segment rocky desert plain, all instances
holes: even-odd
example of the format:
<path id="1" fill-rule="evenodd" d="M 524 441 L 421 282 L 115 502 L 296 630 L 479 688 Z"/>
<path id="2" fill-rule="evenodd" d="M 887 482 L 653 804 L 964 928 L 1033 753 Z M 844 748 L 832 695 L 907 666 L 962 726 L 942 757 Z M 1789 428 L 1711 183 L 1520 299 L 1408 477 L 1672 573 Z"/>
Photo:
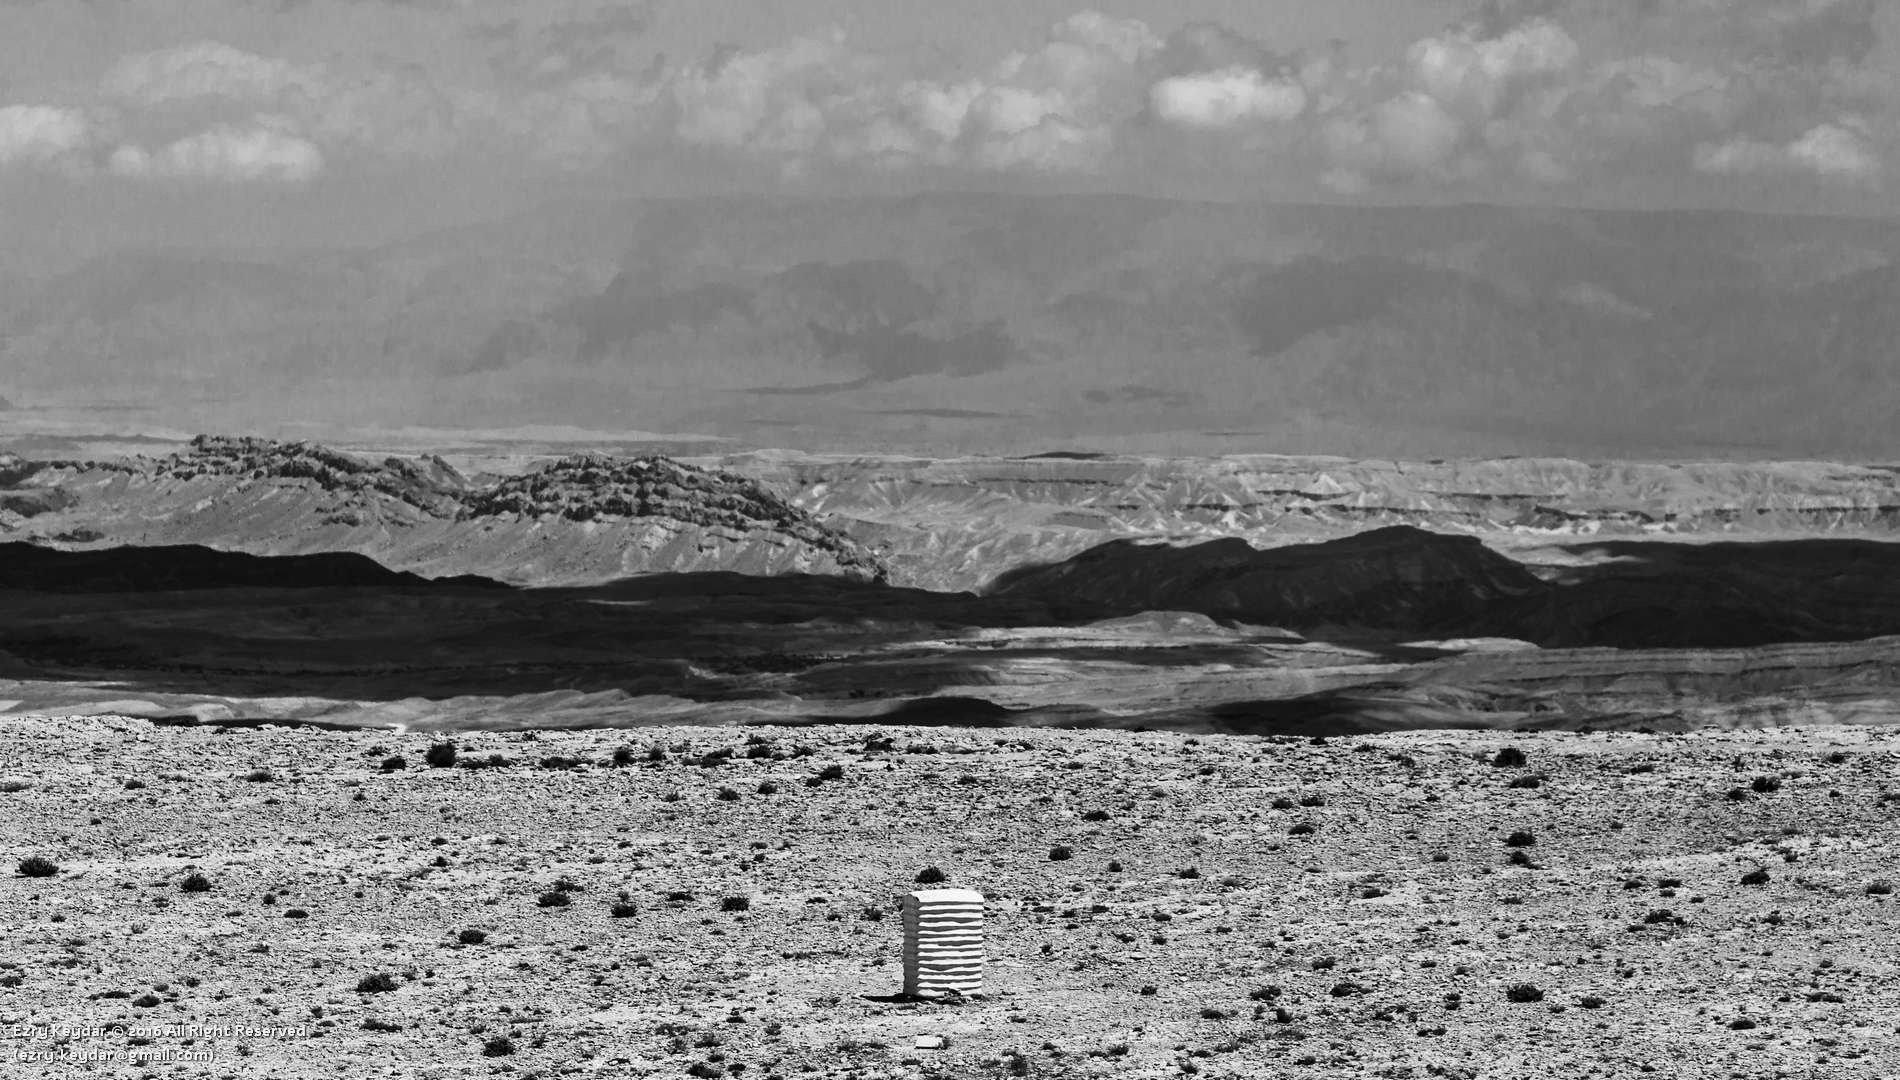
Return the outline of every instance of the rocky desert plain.
<path id="1" fill-rule="evenodd" d="M 682 458 L 612 447 L 410 453 L 204 436 L 168 447 L 16 445 L 0 464 L 0 889 L 0 1025 L 7 1075 L 294 1077 L 624 1076 L 1881 1077 L 1900 1073 L 1900 975 L 1895 968 L 1896 694 L 1900 692 L 1900 472 L 1876 466 L 1094 455 L 937 459 L 774 453 Z M 988 901 L 986 993 L 957 1001 L 901 997 L 899 899 L 933 883 L 982 891 Z"/>

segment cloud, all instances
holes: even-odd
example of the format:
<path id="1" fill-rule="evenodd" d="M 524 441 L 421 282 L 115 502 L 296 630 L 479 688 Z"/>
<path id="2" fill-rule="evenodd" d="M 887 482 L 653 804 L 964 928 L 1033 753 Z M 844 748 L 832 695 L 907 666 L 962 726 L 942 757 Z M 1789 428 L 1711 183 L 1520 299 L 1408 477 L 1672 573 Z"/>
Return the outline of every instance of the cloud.
<path id="1" fill-rule="evenodd" d="M 680 72 L 669 87 L 678 115 L 673 131 L 685 142 L 701 146 L 779 154 L 809 153 L 818 147 L 826 133 L 830 114 L 843 106 L 852 95 L 851 72 L 866 62 L 845 47 L 842 34 L 835 33 L 820 37 L 797 38 L 773 48 L 752 52 L 722 51 L 700 68 Z"/>
<path id="2" fill-rule="evenodd" d="M 1344 190 L 1411 184 L 1550 184 L 1597 178 L 1624 180 L 1639 173 L 1662 183 L 1689 172 L 1709 176 L 1767 175 L 1864 183 L 1879 175 L 1892 149 L 1900 97 L 1895 74 L 1865 63 L 1878 37 L 1874 4 L 1860 0 L 1524 0 L 1486 3 L 1470 18 L 1413 44 L 1400 61 L 1345 79 L 1359 87 L 1323 119 L 1323 170 L 1330 184 Z"/>
<path id="3" fill-rule="evenodd" d="M 317 92 L 324 80 L 319 69 L 297 65 L 283 59 L 263 57 L 214 41 L 204 41 L 122 57 L 101 77 L 101 89 L 108 97 L 134 107 L 149 108 L 166 104 L 216 98 L 255 103 L 270 102 L 291 91 Z"/>
<path id="4" fill-rule="evenodd" d="M 676 110 L 675 134 L 689 144 L 746 154 L 838 164 L 867 163 L 886 168 L 937 166 L 993 171 L 1064 172 L 1095 168 L 1111 153 L 1119 126 L 1143 112 L 1147 87 L 1140 68 L 1163 44 L 1143 23 L 1085 12 L 1058 23 L 1040 47 L 1007 55 L 983 71 L 959 78 L 918 78 L 849 45 L 841 32 L 802 38 L 757 51 L 724 50 L 704 65 L 673 74 L 668 91 Z"/>
<path id="5" fill-rule="evenodd" d="M 1376 183 L 1397 184 L 1421 179 L 1460 180 L 1498 171 L 1549 180 L 1567 175 L 1549 145 L 1555 141 L 1549 123 L 1582 59 L 1581 47 L 1563 27 L 1538 17 L 1494 37 L 1484 37 L 1471 24 L 1414 42 L 1399 63 L 1368 78 L 1368 85 L 1393 87 L 1388 98 L 1373 92 L 1371 101 L 1341 111 L 1326 122 L 1323 144 L 1330 155 L 1326 175 L 1332 187 L 1356 191 Z"/>
<path id="6" fill-rule="evenodd" d="M 1803 67 L 1865 63 L 1878 43 L 1878 0 L 1490 0 L 1468 23 L 1492 36 L 1530 19 L 1551 18 L 1588 31 L 1594 43 L 1612 53 L 1661 50 L 1690 59 L 1726 58 L 1733 61 L 1764 62 Z"/>
<path id="7" fill-rule="evenodd" d="M 12 105 L 0 108 L 0 165 L 23 164 L 47 166 L 70 162 L 89 147 L 92 137 L 92 124 L 84 112 L 76 109 L 37 105 Z"/>
<path id="8" fill-rule="evenodd" d="M 243 129 L 222 125 L 172 142 L 151 153 L 133 144 L 120 145 L 110 156 L 108 166 L 112 173 L 123 177 L 232 182 L 273 181 L 298 183 L 313 179 L 324 167 L 323 155 L 314 143 L 282 132 L 259 128 Z"/>
<path id="9" fill-rule="evenodd" d="M 1168 77 L 1153 85 L 1149 96 L 1154 113 L 1165 121 L 1188 128 L 1219 129 L 1257 121 L 1292 121 L 1306 110 L 1308 99 L 1305 89 L 1294 79 L 1268 78 L 1259 71 L 1243 67 L 1232 67 L 1200 74 Z"/>
<path id="10" fill-rule="evenodd" d="M 1213 22 L 1188 23 L 1165 33 L 1145 22 L 1083 10 L 1015 49 L 965 66 L 864 49 L 842 31 L 821 31 L 678 64 L 642 51 L 652 7 L 627 0 L 555 0 L 527 7 L 507 0 L 355 0 L 385 4 L 407 29 L 407 58 L 366 50 L 276 57 L 209 40 L 122 57 L 100 79 L 96 99 L 72 109 L 20 105 L 0 113 L 0 160 L 104 166 L 121 176 L 300 182 L 323 172 L 373 170 L 464 154 L 568 171 L 674 159 L 683 168 L 811 178 L 914 172 L 1115 178 L 1153 167 L 1290 190 L 1320 182 L 1342 191 L 1431 186 L 1482 197 L 1513 188 L 1642 178 L 1662 186 L 1743 176 L 1874 185 L 1900 147 L 1900 75 L 1871 60 L 1881 24 L 1876 0 L 1495 0 L 1388 57 L 1356 61 L 1343 50 L 1291 53 Z M 443 50 L 419 47 L 439 23 Z M 329 9 L 291 6 L 301 19 Z"/>
<path id="11" fill-rule="evenodd" d="M 1849 118 L 1815 126 L 1786 144 L 1778 145 L 1749 136 L 1737 136 L 1718 144 L 1704 144 L 1695 148 L 1695 168 L 1710 174 L 1763 175 L 1808 174 L 1831 181 L 1855 185 L 1869 185 L 1879 182 L 1883 163 L 1872 148 L 1863 122 Z"/>

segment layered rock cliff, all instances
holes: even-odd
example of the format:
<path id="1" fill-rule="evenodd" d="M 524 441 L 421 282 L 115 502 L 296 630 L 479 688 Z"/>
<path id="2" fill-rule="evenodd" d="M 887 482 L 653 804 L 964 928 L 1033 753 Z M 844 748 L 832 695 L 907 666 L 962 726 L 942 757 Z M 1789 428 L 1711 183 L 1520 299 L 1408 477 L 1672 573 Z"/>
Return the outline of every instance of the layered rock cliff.
<path id="1" fill-rule="evenodd" d="M 764 574 L 807 572 L 878 580 L 885 569 L 866 548 L 746 478 L 660 459 L 566 458 L 528 474 L 485 484 L 471 481 L 439 457 L 371 459 L 310 443 L 202 436 L 174 455 L 113 462 L 15 462 L 0 489 L 12 518 L 0 520 L 0 531 L 59 544 L 198 545 L 257 554 L 359 552 L 395 569 L 437 576 L 482 575 L 518 584 L 557 585 L 592 584 L 640 573 L 720 570 Z"/>

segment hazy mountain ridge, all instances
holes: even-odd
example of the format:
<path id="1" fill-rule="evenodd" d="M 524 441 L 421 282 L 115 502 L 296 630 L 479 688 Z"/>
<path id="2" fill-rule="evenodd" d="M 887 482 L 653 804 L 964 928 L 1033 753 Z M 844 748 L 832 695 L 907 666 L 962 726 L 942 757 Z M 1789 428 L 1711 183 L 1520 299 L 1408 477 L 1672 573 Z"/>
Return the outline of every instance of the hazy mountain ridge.
<path id="1" fill-rule="evenodd" d="M 969 195 L 823 201 L 712 198 L 595 204 L 348 255 L 319 253 L 276 260 L 126 256 L 87 265 L 2 304 L 0 359 L 35 400 L 92 386 L 137 387 L 210 410 L 302 386 L 316 408 L 337 408 L 338 379 L 379 393 L 352 397 L 441 423 L 599 422 L 604 416 L 811 445 L 1059 442 L 1088 432 L 1205 445 L 1394 456 L 1530 453 L 1900 456 L 1892 342 L 1900 332 L 1900 222 L 1736 214 L 1441 207 L 1238 206 L 1129 197 Z"/>

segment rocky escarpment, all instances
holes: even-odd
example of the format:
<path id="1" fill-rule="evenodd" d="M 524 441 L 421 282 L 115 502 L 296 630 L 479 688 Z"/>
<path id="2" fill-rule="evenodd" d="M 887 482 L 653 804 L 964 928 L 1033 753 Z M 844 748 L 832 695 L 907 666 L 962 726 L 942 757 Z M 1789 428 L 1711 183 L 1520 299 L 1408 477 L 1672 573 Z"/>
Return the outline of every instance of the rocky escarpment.
<path id="1" fill-rule="evenodd" d="M 884 570 L 861 546 L 820 524 L 809 514 L 743 476 L 724 471 L 699 469 L 658 457 L 624 459 L 601 455 L 568 456 L 526 475 L 507 478 L 492 487 L 469 492 L 462 501 L 464 518 L 510 516 L 529 518 L 559 517 L 573 523 L 634 518 L 664 518 L 695 526 L 744 532 L 764 526 L 800 543 L 831 553 L 842 567 L 880 578 Z"/>
<path id="2" fill-rule="evenodd" d="M 483 575 L 516 584 L 553 585 L 592 584 L 643 573 L 721 570 L 763 574 L 816 573 L 882 580 L 885 567 L 868 549 L 746 478 L 656 458 L 570 457 L 524 475 L 486 484 L 473 482 L 439 457 L 371 459 L 311 443 L 200 435 L 183 451 L 163 458 L 108 462 L 21 462 L 0 465 L 11 484 L 0 486 L 0 530 L 46 543 L 194 544 L 264 555 L 349 551 L 369 555 L 388 567 L 432 576 Z"/>
<path id="3" fill-rule="evenodd" d="M 163 459 L 152 469 L 155 478 L 188 481 L 204 477 L 261 480 L 309 479 L 326 492 L 375 493 L 392 498 L 433 514 L 453 516 L 470 488 L 467 479 L 440 457 L 429 455 L 415 461 L 390 456 L 376 463 L 311 442 L 280 442 L 262 438 L 200 435 L 192 440 L 189 452 Z"/>

